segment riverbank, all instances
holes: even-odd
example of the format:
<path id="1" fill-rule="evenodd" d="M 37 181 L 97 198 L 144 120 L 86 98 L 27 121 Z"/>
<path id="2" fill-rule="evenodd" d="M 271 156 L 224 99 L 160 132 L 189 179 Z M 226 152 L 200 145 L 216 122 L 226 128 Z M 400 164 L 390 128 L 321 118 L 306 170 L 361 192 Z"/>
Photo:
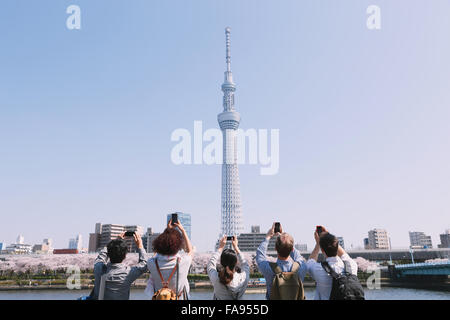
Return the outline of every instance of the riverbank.
<path id="1" fill-rule="evenodd" d="M 399 288 L 420 289 L 450 292 L 450 281 L 444 282 L 424 282 L 391 281 L 389 278 L 382 278 L 380 284 L 381 287 L 394 288 Z M 31 285 L 12 285 L 4 286 L 0 285 L 0 291 L 41 290 L 66 290 L 68 289 L 66 284 L 33 284 Z M 195 281 L 190 283 L 191 290 L 212 290 L 213 288 L 210 281 Z M 264 293 L 266 289 L 265 284 L 259 284 L 257 285 L 249 285 L 247 292 L 252 293 Z M 143 279 L 138 279 L 136 283 L 131 287 L 135 289 L 146 289 L 147 281 Z M 314 281 L 305 281 L 303 284 L 305 288 L 315 288 L 316 285 Z M 93 284 L 81 284 L 80 289 L 83 290 L 90 290 L 93 288 Z M 361 283 L 363 287 L 367 288 L 366 282 L 362 281 Z"/>
<path id="2" fill-rule="evenodd" d="M 401 288 L 394 288 L 382 287 L 381 289 L 375 290 L 365 289 L 365 295 L 367 300 L 450 300 L 450 292 Z M 89 295 L 90 289 L 78 290 L 66 290 L 16 290 L 0 291 L 0 300 L 77 300 L 79 297 Z M 190 300 L 211 300 L 213 296 L 212 290 L 193 289 L 190 293 Z M 265 300 L 265 290 L 247 290 L 243 298 L 245 300 Z M 130 294 L 130 300 L 148 300 L 151 298 L 145 294 L 144 289 L 132 288 Z M 315 292 L 315 288 L 305 287 L 305 293 L 307 301 L 314 300 Z"/>

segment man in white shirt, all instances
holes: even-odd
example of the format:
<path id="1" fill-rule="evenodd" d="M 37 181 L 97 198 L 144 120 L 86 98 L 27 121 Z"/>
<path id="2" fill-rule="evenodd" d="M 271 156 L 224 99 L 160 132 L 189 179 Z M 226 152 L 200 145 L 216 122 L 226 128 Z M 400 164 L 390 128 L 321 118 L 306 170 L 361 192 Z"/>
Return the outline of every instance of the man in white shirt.
<path id="1" fill-rule="evenodd" d="M 344 270 L 349 273 L 357 275 L 357 270 L 358 268 L 356 263 L 345 251 L 339 244 L 338 239 L 327 231 L 322 225 L 322 231 L 320 235 L 315 231 L 314 236 L 316 241 L 316 245 L 310 256 L 309 260 L 307 262 L 307 271 L 316 282 L 315 300 L 329 300 L 332 288 L 333 278 L 327 273 L 319 262 L 317 262 L 319 251 L 320 249 L 329 265 L 336 273 L 341 274 Z"/>

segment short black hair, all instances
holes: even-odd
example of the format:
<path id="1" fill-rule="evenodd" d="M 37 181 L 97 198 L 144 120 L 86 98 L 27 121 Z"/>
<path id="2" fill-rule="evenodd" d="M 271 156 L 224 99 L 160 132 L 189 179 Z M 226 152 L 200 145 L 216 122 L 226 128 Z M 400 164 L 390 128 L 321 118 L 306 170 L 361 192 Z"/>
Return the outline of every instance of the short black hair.
<path id="1" fill-rule="evenodd" d="M 337 255 L 339 244 L 337 237 L 332 234 L 328 233 L 324 233 L 324 234 L 320 236 L 320 239 L 319 244 L 322 250 L 323 250 L 327 257 L 334 257 Z"/>
<path id="2" fill-rule="evenodd" d="M 108 243 L 107 248 L 108 257 L 112 263 L 120 263 L 125 259 L 128 249 L 128 247 L 124 239 L 114 239 Z"/>

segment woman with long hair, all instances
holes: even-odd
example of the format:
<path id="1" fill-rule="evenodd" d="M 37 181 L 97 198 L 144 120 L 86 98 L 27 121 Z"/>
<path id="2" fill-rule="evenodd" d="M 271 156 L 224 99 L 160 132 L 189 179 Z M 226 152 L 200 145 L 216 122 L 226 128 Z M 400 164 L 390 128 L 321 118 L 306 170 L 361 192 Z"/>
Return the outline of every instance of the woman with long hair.
<path id="1" fill-rule="evenodd" d="M 233 249 L 224 249 L 228 238 L 225 235 L 220 241 L 218 250 L 213 254 L 207 266 L 207 271 L 214 288 L 214 299 L 221 300 L 238 300 L 242 299 L 248 284 L 250 271 L 249 264 L 241 252 L 238 247 L 238 241 L 236 236 L 233 237 L 232 244 Z M 220 266 L 217 265 L 219 258 L 220 260 Z"/>

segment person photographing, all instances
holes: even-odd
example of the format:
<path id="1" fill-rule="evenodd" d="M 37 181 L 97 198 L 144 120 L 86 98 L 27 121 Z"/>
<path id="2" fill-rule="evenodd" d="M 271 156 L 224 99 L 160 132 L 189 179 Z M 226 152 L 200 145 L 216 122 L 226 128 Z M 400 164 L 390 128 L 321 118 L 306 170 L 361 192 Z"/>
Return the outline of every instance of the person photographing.
<path id="1" fill-rule="evenodd" d="M 279 222 L 275 222 L 269 230 L 264 241 L 260 245 L 256 253 L 256 260 L 258 268 L 265 278 L 267 287 L 266 299 L 277 300 L 304 300 L 304 295 L 303 282 L 306 272 L 306 265 L 305 260 L 297 249 L 294 248 L 294 240 L 292 236 L 287 233 L 283 232 L 282 226 Z M 267 250 L 270 240 L 276 236 L 275 248 L 277 253 L 277 258 L 276 262 L 270 262 L 267 256 Z"/>
<path id="2" fill-rule="evenodd" d="M 238 246 L 238 240 L 236 236 L 229 237 L 225 236 L 221 238 L 218 249 L 212 256 L 207 266 L 207 272 L 214 289 L 214 300 L 238 300 L 242 299 L 248 284 L 250 272 L 249 264 L 240 250 Z M 225 248 L 227 241 L 227 237 L 231 242 L 233 249 Z M 218 261 L 220 258 L 220 264 L 218 267 Z"/>
<path id="3" fill-rule="evenodd" d="M 323 226 L 317 226 L 314 235 L 316 244 L 307 263 L 307 271 L 316 282 L 315 300 L 353 300 L 364 299 L 364 291 L 357 277 L 358 268 L 356 263 L 345 251 L 339 244 L 337 237 L 332 234 Z M 319 251 L 322 251 L 326 261 L 319 263 L 318 260 Z"/>
<path id="4" fill-rule="evenodd" d="M 127 236 L 133 237 L 138 249 L 139 258 L 138 262 L 134 267 L 127 266 L 122 262 L 125 260 L 128 249 L 125 239 L 126 233 L 122 232 L 116 239 L 110 241 L 107 246 L 102 249 L 94 262 L 94 288 L 91 295 L 92 299 L 107 300 L 129 300 L 130 288 L 133 282 L 147 270 L 147 266 L 144 248 L 140 234 L 127 232 Z"/>
<path id="5" fill-rule="evenodd" d="M 175 222 L 170 219 L 164 232 L 155 239 L 152 244 L 155 255 L 149 259 L 147 263 L 150 274 L 145 293 L 154 300 L 187 300 L 189 297 L 189 283 L 187 277 L 192 262 L 193 248 L 190 240 L 183 226 L 178 220 Z"/>

